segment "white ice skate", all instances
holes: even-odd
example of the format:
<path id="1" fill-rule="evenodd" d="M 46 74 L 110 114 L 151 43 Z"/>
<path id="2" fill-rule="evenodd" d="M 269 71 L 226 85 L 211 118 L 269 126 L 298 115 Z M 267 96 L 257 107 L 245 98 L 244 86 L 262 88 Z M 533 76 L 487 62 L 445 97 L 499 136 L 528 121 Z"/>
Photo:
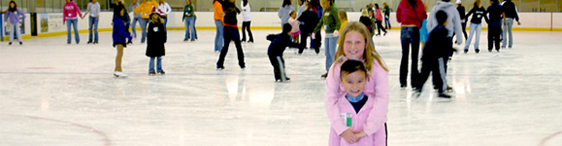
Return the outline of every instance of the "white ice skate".
<path id="1" fill-rule="evenodd" d="M 115 71 L 113 75 L 117 78 L 127 78 L 128 76 L 128 75 L 122 72 L 116 71 L 116 73 Z"/>

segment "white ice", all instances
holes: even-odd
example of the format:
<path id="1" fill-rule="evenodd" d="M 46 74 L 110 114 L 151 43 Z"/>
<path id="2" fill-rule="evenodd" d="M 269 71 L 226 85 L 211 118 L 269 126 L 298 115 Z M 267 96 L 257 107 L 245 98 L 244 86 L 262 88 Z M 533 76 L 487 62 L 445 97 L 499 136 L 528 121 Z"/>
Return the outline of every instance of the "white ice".
<path id="1" fill-rule="evenodd" d="M 199 30 L 199 40 L 194 42 L 183 42 L 184 31 L 170 31 L 162 68 L 168 73 L 164 76 L 148 76 L 148 64 L 149 58 L 145 56 L 146 44 L 140 44 L 138 39 L 125 50 L 123 66 L 124 72 L 130 75 L 128 79 L 119 79 L 112 76 L 116 51 L 112 47 L 111 32 L 101 32 L 99 45 L 87 45 L 87 34 L 81 34 L 81 44 L 66 45 L 66 36 L 25 40 L 23 47 L 18 44 L 8 46 L 6 41 L 0 44 L 0 146 L 79 146 L 280 146 L 292 146 L 297 145 L 316 146 L 327 145 L 330 126 L 323 105 L 325 88 L 323 78 L 325 57 L 323 49 L 318 55 L 307 49 L 303 55 L 296 55 L 294 49 L 287 49 L 284 56 L 290 83 L 275 83 L 272 69 L 266 54 L 269 43 L 265 38 L 267 34 L 280 32 L 276 30 L 254 30 L 255 44 L 243 44 L 246 58 L 247 69 L 243 71 L 239 68 L 234 45 L 230 47 L 225 63 L 226 70 L 214 70 L 218 54 L 213 52 L 214 30 Z M 487 51 L 486 30 L 482 34 L 480 44 L 481 54 L 475 54 L 472 47 L 468 54 L 456 53 L 449 65 L 447 80 L 454 90 L 452 99 L 437 98 L 429 80 L 421 96 L 417 98 L 411 96 L 411 89 L 400 90 L 398 76 L 401 53 L 399 30 L 393 30 L 385 37 L 375 37 L 376 47 L 389 67 L 390 99 L 388 118 L 388 144 L 392 146 L 480 146 L 484 145 L 497 146 L 553 146 L 562 144 L 562 32 L 514 32 L 514 48 L 491 53 Z"/>

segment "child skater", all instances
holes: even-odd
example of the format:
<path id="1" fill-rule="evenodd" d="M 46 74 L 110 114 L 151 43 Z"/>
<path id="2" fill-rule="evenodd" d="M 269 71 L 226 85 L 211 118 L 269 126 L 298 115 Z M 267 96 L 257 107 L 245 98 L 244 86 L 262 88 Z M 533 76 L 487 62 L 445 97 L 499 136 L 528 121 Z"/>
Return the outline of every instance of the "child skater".
<path id="1" fill-rule="evenodd" d="M 290 33 L 290 34 L 292 37 L 293 42 L 299 43 L 299 35 L 301 31 L 300 32 L 299 25 L 299 21 L 297 19 L 297 13 L 294 11 L 290 11 L 290 18 L 288 19 L 288 23 L 291 25 L 292 29 Z"/>
<path id="2" fill-rule="evenodd" d="M 333 62 L 335 58 L 336 46 L 339 35 L 339 31 L 341 24 L 338 14 L 338 9 L 334 5 L 334 0 L 321 0 L 321 4 L 325 11 L 324 12 L 320 22 L 317 25 L 313 32 L 316 34 L 312 35 L 313 39 L 319 37 L 316 33 L 320 31 L 323 27 L 325 30 L 325 51 L 326 59 L 325 63 L 326 71 L 328 71 Z M 326 78 L 328 73 L 321 75 L 321 78 Z"/>
<path id="3" fill-rule="evenodd" d="M 291 33 L 292 26 L 289 24 L 284 24 L 283 28 L 281 33 L 276 35 L 271 34 L 267 36 L 267 40 L 271 41 L 271 43 L 268 49 L 268 54 L 271 64 L 273 65 L 275 77 L 276 82 L 285 82 L 290 80 L 290 78 L 286 76 L 285 69 L 284 61 L 283 57 L 283 53 L 287 46 L 293 47 L 297 47 L 301 46 L 300 44 L 292 42 L 289 34 Z"/>
<path id="4" fill-rule="evenodd" d="M 149 23 L 148 28 L 147 41 L 148 39 L 147 45 L 146 56 L 150 57 L 149 70 L 149 75 L 156 75 L 156 73 L 158 73 L 164 75 L 165 73 L 162 69 L 161 61 L 161 57 L 165 55 L 165 44 L 167 40 L 166 38 L 167 34 L 163 21 L 157 13 L 152 13 L 151 16 L 151 20 Z M 157 60 L 156 65 L 156 71 L 155 73 L 154 63 L 155 57 Z"/>
<path id="5" fill-rule="evenodd" d="M 117 48 L 117 53 L 115 61 L 115 65 L 114 74 L 115 77 L 126 78 L 128 75 L 122 72 L 122 68 L 121 65 L 122 63 L 123 49 L 127 44 L 127 38 L 129 43 L 131 42 L 132 38 L 132 37 L 128 31 L 126 25 L 128 18 L 126 18 L 125 11 L 122 7 L 116 7 L 114 11 L 114 15 L 113 28 L 113 32 L 112 36 L 113 40 L 113 46 Z"/>
<path id="6" fill-rule="evenodd" d="M 369 31 L 366 26 L 359 22 L 350 22 L 344 29 L 341 34 L 342 40 L 334 57 L 338 58 L 330 68 L 326 82 L 325 103 L 325 107 L 333 132 L 344 140 L 350 144 L 361 141 L 360 139 L 366 136 L 372 137 L 378 134 L 386 134 L 386 126 L 385 124 L 387 120 L 386 115 L 388 111 L 389 95 L 388 74 L 388 70 L 381 57 L 375 49 Z M 364 62 L 365 68 L 369 78 L 365 82 L 365 86 L 363 93 L 373 99 L 366 102 L 373 105 L 373 109 L 368 110 L 368 117 L 362 128 L 348 127 L 343 122 L 340 116 L 343 112 L 338 108 L 338 104 L 340 97 L 345 91 L 341 90 L 344 83 L 341 81 L 340 74 L 341 67 L 346 58 L 359 60 Z M 377 143 L 386 143 L 386 139 L 379 139 Z"/>
<path id="7" fill-rule="evenodd" d="M 438 97 L 451 98 L 451 96 L 445 93 L 447 88 L 447 84 L 445 76 L 445 68 L 444 63 L 453 49 L 451 40 L 448 36 L 448 31 L 445 27 L 447 24 L 447 14 L 443 11 L 438 11 L 435 16 L 437 20 L 438 24 L 430 33 L 426 44 L 424 48 L 423 48 L 421 60 L 422 60 L 422 64 L 419 83 L 415 86 L 415 93 L 418 97 L 422 90 L 422 88 L 429 76 L 429 72 L 433 72 L 435 78 L 434 83 L 437 88 L 438 92 Z"/>
<path id="8" fill-rule="evenodd" d="M 382 29 L 384 33 L 383 36 L 387 34 L 387 33 L 386 29 L 382 26 L 383 19 L 382 14 L 381 12 L 378 4 L 373 5 L 375 6 L 375 15 L 376 23 L 378 31 L 377 36 L 380 36 L 381 30 Z"/>
<path id="9" fill-rule="evenodd" d="M 370 111 L 374 109 L 374 97 L 370 95 L 366 95 L 363 91 L 365 90 L 365 85 L 369 76 L 364 64 L 358 60 L 350 59 L 341 64 L 340 77 L 345 94 L 339 96 L 336 104 L 341 113 L 341 119 L 346 125 L 350 129 L 357 131 L 361 131 L 368 121 Z M 358 139 L 352 143 L 348 143 L 345 139 L 340 136 L 332 129 L 330 133 L 329 141 L 329 145 L 335 145 L 344 146 L 348 145 L 373 146 L 386 146 L 386 135 L 385 130 L 381 128 L 374 134 L 369 136 L 364 133 L 357 135 Z"/>

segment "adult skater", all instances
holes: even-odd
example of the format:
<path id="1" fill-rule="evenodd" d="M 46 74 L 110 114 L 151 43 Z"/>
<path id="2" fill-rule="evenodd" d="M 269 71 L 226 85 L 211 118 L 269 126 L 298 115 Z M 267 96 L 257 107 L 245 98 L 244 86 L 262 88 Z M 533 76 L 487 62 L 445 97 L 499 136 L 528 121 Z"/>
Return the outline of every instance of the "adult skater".
<path id="1" fill-rule="evenodd" d="M 385 25 L 385 29 L 389 29 L 390 31 L 391 27 L 391 24 L 389 20 L 389 17 L 391 9 L 389 7 L 386 2 L 384 3 L 383 4 L 384 9 L 383 7 L 384 19 L 385 23 L 384 27 Z"/>
<path id="2" fill-rule="evenodd" d="M 300 44 L 305 47 L 300 47 L 298 53 L 301 54 L 304 52 L 304 48 L 306 47 L 308 37 L 312 35 L 311 34 L 318 23 L 319 22 L 319 18 L 317 12 L 322 10 L 314 6 L 311 6 L 311 2 L 310 4 L 309 2 L 302 14 L 298 16 L 298 19 L 301 23 L 302 24 L 298 27 L 301 28 Z M 319 42 L 320 37 L 319 33 L 316 38 L 317 39 L 311 39 L 310 49 L 314 49 L 317 55 L 319 52 L 320 42 Z M 317 46 L 314 45 L 319 45 Z"/>
<path id="3" fill-rule="evenodd" d="M 133 0 L 133 5 L 132 3 L 129 7 L 129 13 L 133 13 L 133 15 L 134 17 L 130 26 L 132 29 L 134 39 L 135 38 L 137 37 L 136 30 L 136 25 L 138 22 L 140 26 L 141 22 L 141 19 L 142 21 L 141 14 L 139 13 L 134 12 L 134 8 L 135 10 L 140 5 L 138 1 L 137 0 Z"/>
<path id="4" fill-rule="evenodd" d="M 291 11 L 295 11 L 295 8 L 292 6 L 291 1 L 292 0 L 283 0 L 283 3 L 278 12 L 278 17 L 280 18 L 281 22 L 281 27 L 283 27 L 283 25 L 288 23 L 288 20 L 290 16 L 289 13 Z"/>
<path id="5" fill-rule="evenodd" d="M 512 1 L 513 0 L 506 0 L 502 7 L 505 13 L 505 20 L 503 23 L 504 27 L 505 25 L 503 32 L 503 39 L 502 48 L 506 48 L 506 44 L 509 48 L 512 48 L 513 43 L 512 28 L 513 24 L 513 20 L 516 20 L 518 25 L 520 25 L 519 18 L 517 11 L 517 9 L 515 5 Z M 507 44 L 508 38 L 509 40 L 509 44 Z"/>
<path id="6" fill-rule="evenodd" d="M 146 38 L 147 33 L 147 29 L 146 28 L 150 19 L 150 15 L 154 9 L 158 8 L 158 3 L 154 0 L 148 1 L 150 0 L 142 0 L 141 4 L 136 8 L 135 7 L 134 12 L 140 14 L 142 19 L 140 22 L 140 24 L 142 31 L 141 43 L 144 43 Z"/>
<path id="7" fill-rule="evenodd" d="M 67 26 L 67 44 L 70 44 L 71 42 L 71 26 L 73 26 L 75 35 L 76 44 L 79 44 L 80 40 L 79 34 L 77 26 L 78 20 L 78 16 L 82 17 L 82 15 L 78 6 L 73 0 L 66 0 L 66 2 L 64 6 L 63 7 L 63 25 L 66 24 Z M 68 20 L 68 24 L 67 22 Z"/>
<path id="8" fill-rule="evenodd" d="M 168 21 L 168 17 L 169 13 L 171 13 L 172 10 L 169 4 L 163 0 L 159 0 L 158 7 L 157 11 L 156 11 L 164 21 L 164 26 L 166 30 L 167 23 Z"/>
<path id="9" fill-rule="evenodd" d="M 122 68 L 121 65 L 122 63 L 123 49 L 127 44 L 127 40 L 132 40 L 132 36 L 130 34 L 127 30 L 126 25 L 128 18 L 124 18 L 126 17 L 125 12 L 126 11 L 119 6 L 115 8 L 114 12 L 118 14 L 114 14 L 113 29 L 113 35 L 112 33 L 113 41 L 113 46 L 116 47 L 117 51 L 115 62 L 114 76 L 117 77 L 127 77 L 128 75 L 122 72 Z M 118 0 L 117 3 L 121 2 L 122 4 L 122 1 Z"/>
<path id="10" fill-rule="evenodd" d="M 26 18 L 24 13 L 18 8 L 17 9 L 17 4 L 13 0 L 9 2 L 9 7 L 5 15 L 7 16 L 3 19 L 6 23 L 8 28 L 15 32 L 21 46 L 23 44 L 20 27 L 20 18 L 22 18 L 21 21 L 22 21 Z M 9 45 L 11 45 L 13 41 L 14 37 L 14 32 L 9 32 Z"/>
<path id="11" fill-rule="evenodd" d="M 192 0 L 185 0 L 186 4 L 184 8 L 184 10 L 182 20 L 185 24 L 186 30 L 185 34 L 184 41 L 189 41 L 187 40 L 191 39 L 191 41 L 195 41 L 197 33 L 196 34 L 195 23 L 195 14 L 194 7 L 191 1 Z"/>
<path id="12" fill-rule="evenodd" d="M 465 40 L 467 39 L 466 26 L 466 16 L 465 14 L 466 10 L 464 6 L 463 7 L 462 2 L 461 0 L 457 0 L 456 2 L 457 6 L 457 10 L 459 14 L 461 22 L 462 30 L 462 31 L 464 35 Z"/>
<path id="13" fill-rule="evenodd" d="M 241 45 L 239 33 L 237 23 L 237 16 L 240 12 L 240 11 L 235 5 L 235 1 L 237 0 L 229 0 L 229 2 L 224 2 L 223 5 L 223 9 L 225 14 L 224 19 L 224 46 L 220 53 L 219 58 L 216 64 L 217 69 L 220 70 L 224 69 L 224 63 L 225 57 L 228 52 L 228 48 L 231 41 L 234 41 L 237 51 L 238 59 L 240 68 L 243 70 L 245 69 L 244 54 L 243 49 Z"/>
<path id="14" fill-rule="evenodd" d="M 224 33 L 223 19 L 224 15 L 222 3 L 223 0 L 215 0 L 213 1 L 214 17 L 214 21 L 216 26 L 216 30 L 215 41 L 214 50 L 215 52 L 219 52 L 222 50 L 224 41 L 224 37 L 223 33 Z"/>
<path id="15" fill-rule="evenodd" d="M 498 0 L 490 0 L 490 6 L 488 7 L 486 12 L 489 16 L 488 15 L 489 21 L 487 18 L 486 21 L 488 24 L 488 48 L 489 52 L 492 52 L 494 44 L 496 47 L 496 51 L 499 52 L 500 50 L 500 45 L 501 25 L 501 20 L 503 19 L 505 23 L 506 20 L 502 6 L 500 5 Z"/>
<path id="16" fill-rule="evenodd" d="M 248 32 L 248 36 L 249 38 L 248 43 L 252 43 L 254 42 L 253 35 L 251 31 L 251 14 L 250 16 L 251 10 L 250 5 L 248 1 L 249 0 L 242 0 L 242 13 L 243 17 L 242 30 L 242 38 L 241 42 L 246 42 L 246 31 Z"/>
<path id="17" fill-rule="evenodd" d="M 407 81 L 409 60 L 408 57 L 410 53 L 410 45 L 411 47 L 411 74 L 410 78 L 411 86 L 415 87 L 416 83 L 416 78 L 419 73 L 418 70 L 419 51 L 420 37 L 419 30 L 421 27 L 421 23 L 427 16 L 426 12 L 425 7 L 421 0 L 402 0 L 398 7 L 396 11 L 396 16 L 398 23 L 401 23 L 401 33 L 402 55 L 400 66 L 400 72 L 399 76 L 400 82 L 400 87 L 404 90 L 407 86 Z"/>

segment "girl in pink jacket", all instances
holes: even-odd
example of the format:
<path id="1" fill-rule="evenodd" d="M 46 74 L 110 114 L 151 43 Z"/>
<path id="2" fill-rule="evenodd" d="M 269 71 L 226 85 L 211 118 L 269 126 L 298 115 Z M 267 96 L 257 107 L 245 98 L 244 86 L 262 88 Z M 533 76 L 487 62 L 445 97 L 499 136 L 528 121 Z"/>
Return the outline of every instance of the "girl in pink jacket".
<path id="1" fill-rule="evenodd" d="M 66 3 L 63 8 L 63 24 L 65 24 L 66 22 L 67 28 L 67 43 L 70 44 L 71 42 L 71 24 L 74 28 L 74 30 L 76 42 L 78 44 L 80 41 L 79 35 L 77 27 L 78 19 L 77 15 L 78 16 L 82 17 L 82 15 L 78 6 L 73 0 L 66 0 Z"/>
<path id="2" fill-rule="evenodd" d="M 361 131 L 368 121 L 369 112 L 374 108 L 373 96 L 364 94 L 365 85 L 369 75 L 368 76 L 367 70 L 361 61 L 351 59 L 344 62 L 341 66 L 341 77 L 342 85 L 346 93 L 346 94 L 339 96 L 337 106 L 341 113 L 340 118 L 345 125 L 354 131 Z M 344 139 L 336 134 L 336 132 L 332 129 L 330 133 L 329 142 L 329 146 L 344 146 L 348 145 L 367 146 L 386 146 L 386 136 L 385 129 L 380 128 L 376 133 L 370 136 L 363 134 L 359 136 L 360 138 L 351 143 L 349 143 Z"/>
<path id="3" fill-rule="evenodd" d="M 350 22 L 344 29 L 341 34 L 342 40 L 339 45 L 335 57 L 338 58 L 330 68 L 326 82 L 325 107 L 333 132 L 347 142 L 351 144 L 357 142 L 361 137 L 365 136 L 372 137 L 374 134 L 384 132 L 387 119 L 386 115 L 388 111 L 389 96 L 388 75 L 388 70 L 382 59 L 375 49 L 368 29 L 361 22 Z M 357 129 L 351 128 L 345 125 L 340 117 L 341 112 L 337 102 L 340 102 L 340 95 L 344 95 L 345 91 L 340 80 L 340 72 L 342 63 L 348 58 L 356 59 L 364 62 L 369 75 L 365 85 L 365 90 L 362 92 L 374 99 L 367 102 L 374 105 L 372 109 L 366 111 L 368 115 L 364 124 L 361 128 Z"/>

